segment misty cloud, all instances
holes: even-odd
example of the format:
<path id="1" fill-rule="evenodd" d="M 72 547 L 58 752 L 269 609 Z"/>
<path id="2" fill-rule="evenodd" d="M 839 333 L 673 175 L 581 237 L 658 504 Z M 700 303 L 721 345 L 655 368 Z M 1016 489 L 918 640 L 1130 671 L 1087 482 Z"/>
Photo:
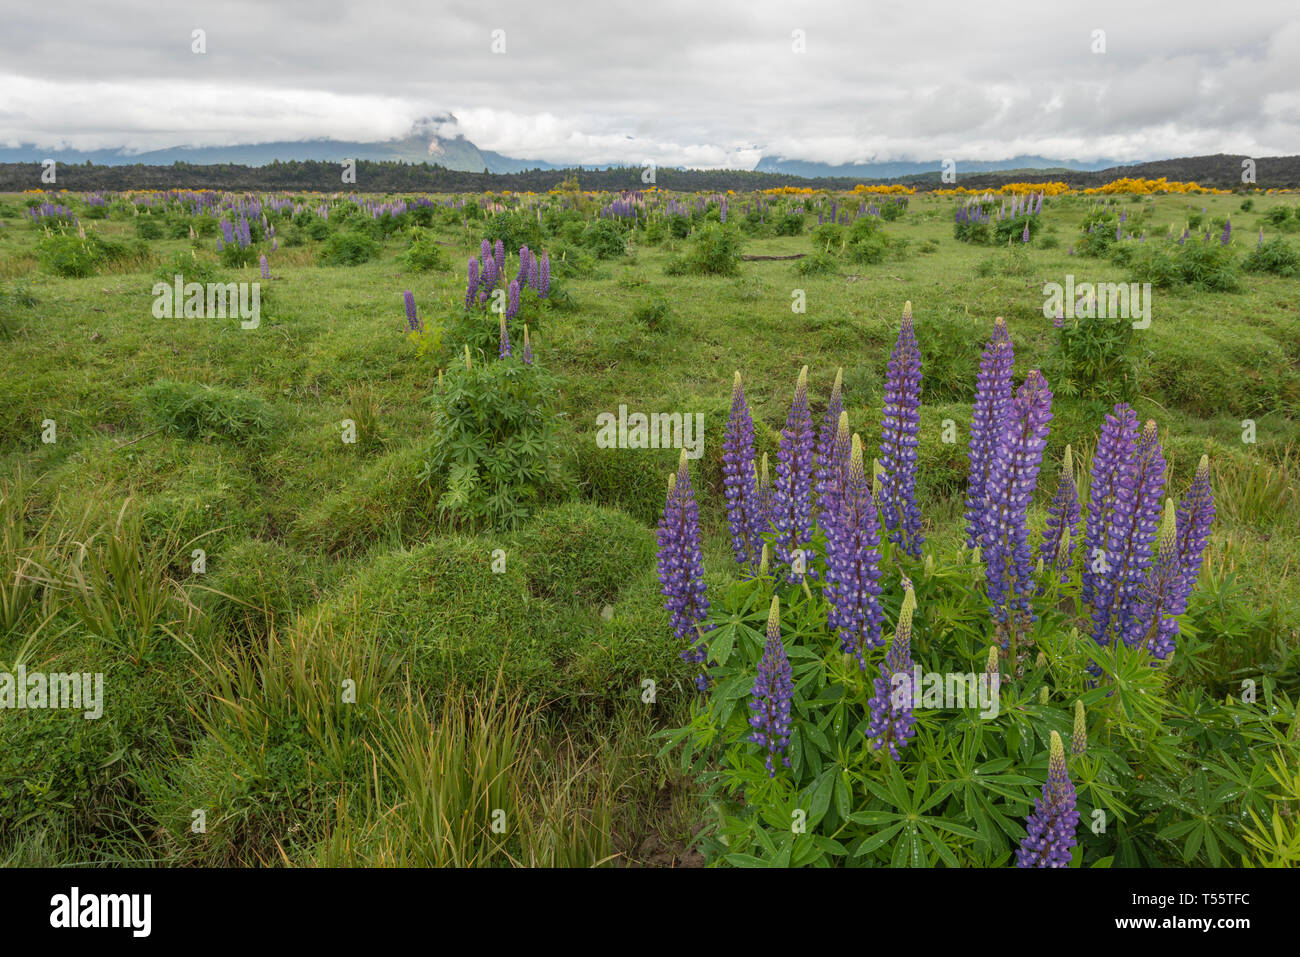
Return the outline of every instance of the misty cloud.
<path id="1" fill-rule="evenodd" d="M 585 9 L 528 3 L 289 2 L 157 5 L 150 0 L 16 6 L 8 12 L 0 44 L 0 144 L 82 149 L 222 145 L 293 139 L 382 140 L 406 135 L 416 121 L 431 116 L 429 131 L 446 137 L 460 131 L 480 147 L 522 158 L 566 162 L 752 167 L 762 154 L 835 163 L 952 157 L 991 160 L 1022 154 L 1127 160 L 1215 152 L 1271 155 L 1300 153 L 1300 18 L 1293 0 L 1262 0 L 1238 18 L 1203 0 L 1179 4 L 990 2 L 980 5 L 918 2 L 879 10 L 852 0 L 807 5 L 788 2 L 608 1 Z M 206 30 L 207 54 L 191 53 L 191 31 Z M 492 30 L 505 30 L 506 54 L 491 53 Z M 1107 53 L 1091 52 L 1094 29 L 1106 30 Z M 793 30 L 805 31 L 807 53 L 791 52 Z"/>

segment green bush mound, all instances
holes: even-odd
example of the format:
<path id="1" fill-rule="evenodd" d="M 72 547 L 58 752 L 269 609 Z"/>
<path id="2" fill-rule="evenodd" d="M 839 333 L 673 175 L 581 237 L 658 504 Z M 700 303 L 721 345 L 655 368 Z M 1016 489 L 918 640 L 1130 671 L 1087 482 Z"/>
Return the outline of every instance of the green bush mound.
<path id="1" fill-rule="evenodd" d="M 418 478 L 426 450 L 419 444 L 411 444 L 388 452 L 368 462 L 341 488 L 318 497 L 299 517 L 292 534 L 293 542 L 309 552 L 320 550 L 346 555 L 362 552 L 378 541 L 432 524 L 436 491 Z"/>
<path id="2" fill-rule="evenodd" d="M 207 440 L 218 438 L 259 446 L 268 444 L 280 423 L 280 416 L 271 404 L 246 390 L 163 379 L 143 389 L 139 397 L 160 428 L 185 438 Z"/>
<path id="3" fill-rule="evenodd" d="M 354 232 L 332 234 L 322 246 L 319 255 L 319 264 L 329 266 L 355 266 L 367 262 L 379 252 L 380 244 L 366 235 Z"/>
<path id="4" fill-rule="evenodd" d="M 301 553 L 280 542 L 246 538 L 222 550 L 208 552 L 209 571 L 204 602 L 218 627 L 228 629 L 241 636 L 262 637 L 274 628 L 282 629 L 300 612 L 321 598 L 324 592 L 318 568 Z"/>
<path id="5" fill-rule="evenodd" d="M 668 634 L 653 565 L 651 534 L 617 512 L 578 505 L 558 508 L 555 517 L 566 517 L 567 527 L 606 553 L 574 547 L 545 556 L 534 549 L 553 547 L 554 529 L 539 525 L 510 537 L 451 535 L 424 546 L 385 553 L 338 586 L 320 607 L 321 627 L 376 646 L 408 667 L 419 687 L 440 691 L 453 683 L 469 687 L 495 678 L 499 670 L 505 683 L 533 701 L 561 701 L 574 695 L 633 694 L 636 684 L 623 685 L 623 678 L 650 669 L 664 676 L 677 655 Z M 612 621 L 606 621 L 587 600 L 620 596 Z"/>
<path id="6" fill-rule="evenodd" d="M 506 548 L 507 556 L 516 549 L 523 557 L 528 588 L 533 596 L 557 602 L 608 603 L 616 600 L 622 588 L 656 560 L 655 535 L 623 511 L 580 503 L 570 503 L 544 509 L 515 534 L 513 548 Z"/>
<path id="7" fill-rule="evenodd" d="M 173 723 L 184 718 L 192 696 L 182 688 L 191 673 L 178 646 L 170 645 L 150 667 L 135 666 L 90 638 L 63 647 L 50 661 L 27 660 L 27 673 L 103 673 L 101 716 L 89 720 L 85 708 L 0 709 L 0 846 L 8 846 L 18 838 L 45 832 L 54 843 L 92 841 L 107 828 L 130 827 L 135 790 L 134 775 L 139 769 L 167 760 L 174 754 Z"/>
<path id="8" fill-rule="evenodd" d="M 577 636 L 551 633 L 552 603 L 529 595 L 525 561 L 511 561 L 507 550 L 503 571 L 493 571 L 494 550 L 507 548 L 509 540 L 450 535 L 428 545 L 383 554 L 341 584 L 321 608 L 324 627 L 378 641 L 383 650 L 408 662 L 419 684 L 441 689 L 453 681 L 472 685 L 502 670 L 508 685 L 548 695 L 556 693 L 564 683 L 564 665 Z"/>

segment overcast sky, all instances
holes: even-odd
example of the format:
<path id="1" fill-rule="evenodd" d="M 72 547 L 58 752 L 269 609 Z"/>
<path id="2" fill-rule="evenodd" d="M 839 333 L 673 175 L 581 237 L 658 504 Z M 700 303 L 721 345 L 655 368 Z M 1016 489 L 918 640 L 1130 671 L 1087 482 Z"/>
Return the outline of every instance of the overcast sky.
<path id="1" fill-rule="evenodd" d="M 475 145 L 522 158 L 567 162 L 752 167 L 762 153 L 834 163 L 944 158 L 996 160 L 1024 153 L 1079 160 L 1135 160 L 1220 152 L 1262 156 L 1300 153 L 1300 0 L 1145 2 L 1000 2 L 697 0 L 399 2 L 322 0 L 200 3 L 123 0 L 22 3 L 6 0 L 0 18 L 0 143 L 55 148 L 154 148 L 322 138 L 380 140 L 405 135 L 420 117 L 450 114 Z M 206 31 L 206 54 L 191 52 L 195 29 Z M 1105 53 L 1093 53 L 1095 30 L 1105 31 Z M 505 53 L 492 52 L 495 30 L 504 31 Z"/>

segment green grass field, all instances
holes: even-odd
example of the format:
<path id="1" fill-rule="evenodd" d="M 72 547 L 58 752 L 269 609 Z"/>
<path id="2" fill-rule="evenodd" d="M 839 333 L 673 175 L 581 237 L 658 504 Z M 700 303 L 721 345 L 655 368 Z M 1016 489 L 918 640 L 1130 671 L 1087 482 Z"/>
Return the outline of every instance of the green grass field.
<path id="1" fill-rule="evenodd" d="M 689 720 L 694 689 L 659 595 L 654 530 L 677 451 L 598 448 L 596 416 L 605 411 L 704 412 L 704 457 L 693 463 L 711 594 L 739 580 L 722 507 L 721 439 L 735 370 L 741 371 L 763 449 L 774 454 L 799 368 L 808 365 L 814 422 L 841 367 L 850 425 L 875 453 L 887 359 L 909 300 L 924 360 L 918 489 L 929 553 L 951 555 L 961 547 L 968 430 L 979 354 L 997 316 L 1005 317 L 1016 349 L 1015 376 L 1043 367 L 1056 393 L 1044 475 L 1055 475 L 1066 443 L 1086 459 L 1117 388 L 1109 376 L 1065 375 L 1052 320 L 1043 316 L 1045 282 L 1129 282 L 1133 271 L 1105 258 L 1074 254 L 1091 197 L 1048 197 L 1033 243 L 973 246 L 953 238 L 954 199 L 914 195 L 878 263 L 837 258 L 828 274 L 801 276 L 797 260 L 742 260 L 732 276 L 669 274 L 693 240 L 632 233 L 625 254 L 596 259 L 573 232 L 542 231 L 567 302 L 533 306 L 531 349 L 554 383 L 555 478 L 540 485 L 524 520 L 504 529 L 449 516 L 439 486 L 420 480 L 439 430 L 439 371 L 463 360 L 444 320 L 463 312 L 467 260 L 485 234 L 485 220 L 438 216 L 424 234 L 444 255 L 438 268 L 410 269 L 404 230 L 382 239 L 376 256 L 356 266 L 318 264 L 322 242 L 279 227 L 256 330 L 232 318 L 154 318 L 154 284 L 176 258 L 207 264 L 220 281 L 258 282 L 258 266 L 223 267 L 213 237 L 137 240 L 139 217 L 119 209 L 81 226 L 123 249 L 82 279 L 56 275 L 37 250 L 46 233 L 22 216 L 26 195 L 0 195 L 0 670 L 104 673 L 104 718 L 90 722 L 70 711 L 0 711 L 0 862 L 190 865 L 443 864 L 698 865 L 694 837 L 713 814 L 697 777 L 654 735 Z M 1158 422 L 1173 489 L 1185 489 L 1201 455 L 1209 453 L 1218 510 L 1187 631 L 1195 648 L 1175 660 L 1175 684 L 1219 701 L 1264 678 L 1293 701 L 1300 683 L 1300 278 L 1242 271 L 1235 293 L 1179 284 L 1153 289 L 1151 326 L 1133 332 L 1121 355 L 1138 419 Z M 1241 195 L 1119 197 L 1115 209 L 1141 213 L 1150 244 L 1205 208 L 1204 225 L 1231 216 L 1238 257 L 1279 233 L 1266 216 L 1295 195 L 1258 195 L 1244 212 Z M 731 197 L 732 224 L 747 256 L 813 254 L 814 213 L 800 236 L 737 229 L 743 197 Z M 407 334 L 402 291 L 410 289 L 434 345 L 422 355 Z M 1029 521 L 1042 530 L 1051 482 L 1041 483 Z"/>

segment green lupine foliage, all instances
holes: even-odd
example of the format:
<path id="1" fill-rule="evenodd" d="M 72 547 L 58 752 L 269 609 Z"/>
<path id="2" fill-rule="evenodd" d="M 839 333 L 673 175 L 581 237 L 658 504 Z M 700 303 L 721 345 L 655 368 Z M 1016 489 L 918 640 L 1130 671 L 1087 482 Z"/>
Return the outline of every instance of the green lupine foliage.
<path id="1" fill-rule="evenodd" d="M 1041 617 L 1030 637 L 1038 649 L 1013 667 L 1003 655 L 998 714 L 982 718 L 979 708 L 915 708 L 917 733 L 896 764 L 867 742 L 868 704 L 904 596 L 888 545 L 884 545 L 886 646 L 870 653 L 863 673 L 826 627 L 827 604 L 816 588 L 805 591 L 765 575 L 734 584 L 717 597 L 705 626 L 713 685 L 693 709 L 689 725 L 665 734 L 665 752 L 680 748 L 680 768 L 699 777 L 711 813 L 698 840 L 710 864 L 747 866 L 1009 866 L 1046 777 L 1050 733 L 1086 740 L 1086 751 L 1067 758 L 1081 813 L 1073 867 L 1235 865 L 1248 855 L 1249 816 L 1271 814 L 1268 761 L 1296 719 L 1295 704 L 1266 677 L 1256 703 L 1220 702 L 1196 690 L 1180 689 L 1167 666 L 1154 667 L 1146 651 L 1098 647 L 1072 625 L 1061 597 L 1071 589 L 1047 585 L 1051 598 L 1035 606 Z M 987 613 L 980 583 L 982 566 L 960 551 L 911 574 L 919 605 L 913 619 L 912 656 L 924 672 L 983 675 L 988 666 Z M 767 610 L 773 593 L 782 596 L 782 636 L 795 681 L 789 767 L 769 779 L 762 748 L 749 742 L 748 702 L 763 644 Z M 1096 681 L 1085 669 L 1100 666 Z"/>
<path id="2" fill-rule="evenodd" d="M 429 400 L 435 417 L 434 436 L 419 479 L 442 490 L 436 506 L 440 514 L 451 526 L 482 527 L 512 527 L 527 517 L 531 507 L 556 488 L 559 476 L 555 446 L 550 379 L 541 367 L 524 365 L 517 357 L 478 356 L 467 369 L 463 363 L 455 363 L 443 374 L 441 387 L 435 390 Z"/>

